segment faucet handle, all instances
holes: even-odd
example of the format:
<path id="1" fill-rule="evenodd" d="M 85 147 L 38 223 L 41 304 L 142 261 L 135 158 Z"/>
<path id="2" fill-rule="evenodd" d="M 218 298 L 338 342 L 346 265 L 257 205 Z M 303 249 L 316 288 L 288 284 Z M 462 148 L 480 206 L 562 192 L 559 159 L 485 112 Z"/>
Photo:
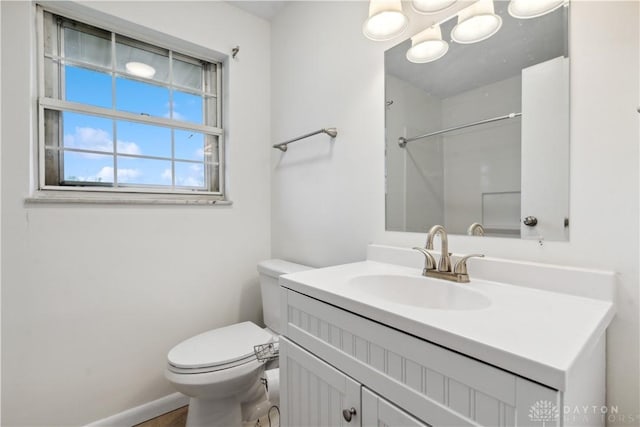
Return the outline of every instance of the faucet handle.
<path id="1" fill-rule="evenodd" d="M 466 263 L 469 258 L 474 257 L 484 257 L 484 255 L 482 254 L 471 254 L 463 257 L 457 262 L 454 268 L 454 273 L 459 274 L 468 274 L 467 267 Z"/>
<path id="2" fill-rule="evenodd" d="M 420 252 L 424 255 L 426 259 L 425 262 L 425 266 L 423 270 L 423 275 L 427 273 L 425 272 L 429 270 L 434 270 L 436 267 L 436 262 L 434 256 L 427 250 L 423 248 L 419 247 L 413 247 L 412 249 L 416 250 Z"/>

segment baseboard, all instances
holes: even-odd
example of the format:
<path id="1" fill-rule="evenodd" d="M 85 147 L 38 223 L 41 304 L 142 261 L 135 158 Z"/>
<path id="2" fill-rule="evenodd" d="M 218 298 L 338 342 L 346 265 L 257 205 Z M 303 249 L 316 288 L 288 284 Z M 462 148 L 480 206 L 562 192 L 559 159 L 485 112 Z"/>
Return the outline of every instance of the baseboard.
<path id="1" fill-rule="evenodd" d="M 174 393 L 147 403 L 124 411 L 119 413 L 86 425 L 85 427 L 130 427 L 161 415 L 187 405 L 189 401 L 188 397 L 180 393 Z"/>

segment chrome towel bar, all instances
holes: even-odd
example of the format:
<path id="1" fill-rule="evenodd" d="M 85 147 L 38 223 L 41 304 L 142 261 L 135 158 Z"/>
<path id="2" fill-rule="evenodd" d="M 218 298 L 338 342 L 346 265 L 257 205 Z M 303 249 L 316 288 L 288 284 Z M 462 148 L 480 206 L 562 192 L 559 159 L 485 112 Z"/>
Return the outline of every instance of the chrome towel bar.
<path id="1" fill-rule="evenodd" d="M 288 140 L 284 142 L 273 145 L 273 148 L 277 148 L 283 152 L 287 152 L 287 145 L 293 142 L 315 135 L 322 133 L 326 133 L 328 135 L 332 138 L 335 138 L 337 135 L 337 128 L 324 128 L 317 131 L 306 134 L 299 137 Z"/>

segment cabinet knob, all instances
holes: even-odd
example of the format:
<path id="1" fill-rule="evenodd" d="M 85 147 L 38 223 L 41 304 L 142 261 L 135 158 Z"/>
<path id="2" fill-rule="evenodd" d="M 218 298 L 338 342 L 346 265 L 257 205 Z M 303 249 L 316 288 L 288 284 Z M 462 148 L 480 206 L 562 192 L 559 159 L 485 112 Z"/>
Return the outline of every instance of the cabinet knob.
<path id="1" fill-rule="evenodd" d="M 356 409 L 353 407 L 349 408 L 351 409 L 344 409 L 342 412 L 344 418 L 346 422 L 350 422 L 352 420 L 352 416 L 356 415 Z"/>
<path id="2" fill-rule="evenodd" d="M 538 221 L 536 217 L 532 216 L 526 216 L 523 221 L 524 225 L 532 227 L 537 225 Z"/>

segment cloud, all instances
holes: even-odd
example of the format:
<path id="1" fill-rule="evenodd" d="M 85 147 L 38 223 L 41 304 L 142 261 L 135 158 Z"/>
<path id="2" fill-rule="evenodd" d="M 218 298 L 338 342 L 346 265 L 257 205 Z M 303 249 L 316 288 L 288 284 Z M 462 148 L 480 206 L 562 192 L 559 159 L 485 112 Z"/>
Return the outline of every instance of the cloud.
<path id="1" fill-rule="evenodd" d="M 75 127 L 73 134 L 65 134 L 64 139 L 64 145 L 68 147 L 91 150 L 98 151 L 113 151 L 112 138 L 106 131 L 98 128 L 84 127 Z"/>
<path id="2" fill-rule="evenodd" d="M 186 117 L 180 113 L 174 110 L 173 113 L 173 119 L 175 120 L 186 121 Z M 165 118 L 171 118 L 170 114 L 172 114 L 168 111 L 162 116 Z"/>
<path id="3" fill-rule="evenodd" d="M 85 127 L 74 127 L 74 133 L 64 135 L 64 145 L 65 147 L 96 151 L 107 152 L 111 153 L 113 150 L 113 142 L 110 134 L 104 130 L 99 128 Z M 117 146 L 118 152 L 122 154 L 126 154 L 141 155 L 141 149 L 136 143 L 132 142 L 117 140 Z M 95 158 L 97 155 L 90 153 L 82 153 L 83 156 Z"/>
<path id="4" fill-rule="evenodd" d="M 175 181 L 175 186 L 186 187 L 204 187 L 204 178 L 203 169 L 202 165 L 196 164 L 191 164 L 187 170 L 187 174 L 182 173 L 176 176 Z M 161 178 L 165 181 L 170 183 L 172 178 L 172 173 L 171 169 L 167 168 L 162 172 Z"/>
<path id="5" fill-rule="evenodd" d="M 114 171 L 113 167 L 109 167 L 107 166 L 105 167 L 104 167 L 95 175 L 96 181 L 112 182 L 113 180 L 114 175 L 113 171 Z"/>
<path id="6" fill-rule="evenodd" d="M 117 140 L 117 150 L 119 154 L 129 154 L 140 155 L 141 151 L 139 147 L 136 143 Z"/>
<path id="7" fill-rule="evenodd" d="M 203 187 L 204 183 L 203 182 L 202 177 L 188 176 L 184 176 L 180 177 L 176 177 L 176 186 L 195 187 Z"/>
<path id="8" fill-rule="evenodd" d="M 67 176 L 65 179 L 82 182 L 98 182 L 113 183 L 114 171 L 113 167 L 107 166 L 103 166 L 99 172 L 92 176 Z M 133 180 L 143 175 L 142 171 L 135 169 L 125 169 L 118 169 L 118 181 L 121 183 L 129 183 Z"/>
<path id="9" fill-rule="evenodd" d="M 169 102 L 165 103 L 165 107 L 167 110 L 163 115 L 164 119 L 165 118 L 171 119 L 171 111 L 173 111 L 173 118 L 174 120 L 185 121 L 187 120 L 186 116 L 185 116 L 177 111 L 177 108 L 178 104 L 174 101 Z"/>
<path id="10" fill-rule="evenodd" d="M 188 175 L 176 176 L 176 185 L 180 186 L 195 187 L 204 187 L 204 182 L 203 169 L 202 165 L 196 164 L 191 164 L 188 168 Z"/>
<path id="11" fill-rule="evenodd" d="M 118 181 L 123 183 L 130 182 L 134 180 L 142 175 L 141 171 L 137 169 L 124 169 L 120 168 L 119 170 L 118 168 Z"/>

